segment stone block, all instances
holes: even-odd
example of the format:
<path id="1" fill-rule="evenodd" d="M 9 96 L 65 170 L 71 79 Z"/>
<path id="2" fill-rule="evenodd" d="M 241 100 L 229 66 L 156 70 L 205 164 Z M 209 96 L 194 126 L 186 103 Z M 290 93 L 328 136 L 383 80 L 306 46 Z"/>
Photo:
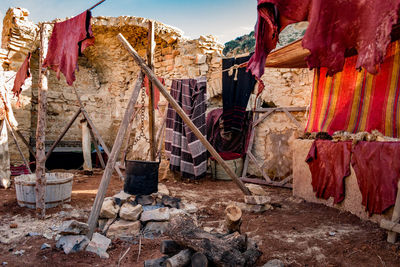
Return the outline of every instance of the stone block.
<path id="1" fill-rule="evenodd" d="M 245 195 L 244 197 L 244 201 L 246 204 L 257 205 L 261 205 L 269 203 L 271 200 L 272 199 L 268 196 L 258 196 L 250 195 L 252 196 Z"/>
<path id="2" fill-rule="evenodd" d="M 269 194 L 259 185 L 251 184 L 245 184 L 245 185 L 253 195 L 266 196 Z"/>
<path id="3" fill-rule="evenodd" d="M 141 214 L 140 221 L 144 222 L 153 221 L 167 221 L 170 219 L 169 208 L 160 208 L 158 209 L 145 211 Z"/>
<path id="4" fill-rule="evenodd" d="M 174 51 L 173 50 L 172 46 L 169 46 L 161 49 L 161 53 L 164 55 L 170 54 Z"/>
<path id="5" fill-rule="evenodd" d="M 203 72 L 207 72 L 209 69 L 208 65 L 206 64 L 204 64 L 200 66 L 200 71 Z"/>
<path id="6" fill-rule="evenodd" d="M 272 210 L 273 208 L 272 206 L 268 204 L 260 205 L 254 205 L 238 202 L 237 202 L 233 204 L 240 208 L 243 212 L 254 213 L 260 213 L 264 212 L 268 210 Z"/>
<path id="7" fill-rule="evenodd" d="M 163 195 L 161 200 L 163 205 L 172 208 L 178 208 L 181 201 L 181 199 L 179 198 L 171 197 L 167 195 Z"/>
<path id="8" fill-rule="evenodd" d="M 100 218 L 108 218 L 112 219 L 117 217 L 120 207 L 115 203 L 113 198 L 111 197 L 107 197 L 109 198 L 105 198 L 100 213 Z"/>
<path id="9" fill-rule="evenodd" d="M 126 202 L 132 197 L 134 197 L 133 195 L 126 193 L 122 190 L 121 191 L 113 196 L 114 199 L 120 199 L 120 200 L 122 204 Z"/>
<path id="10" fill-rule="evenodd" d="M 198 210 L 197 206 L 195 204 L 187 203 L 180 202 L 179 205 L 179 209 L 181 209 L 186 212 L 189 213 L 196 213 Z"/>
<path id="11" fill-rule="evenodd" d="M 168 54 L 164 56 L 164 60 L 169 60 L 174 59 L 174 56 L 172 54 Z"/>
<path id="12" fill-rule="evenodd" d="M 59 228 L 59 234 L 64 235 L 85 235 L 88 233 L 89 229 L 88 225 L 85 223 L 80 222 L 75 220 L 70 220 L 62 223 L 62 224 Z"/>
<path id="13" fill-rule="evenodd" d="M 56 246 L 57 248 L 62 249 L 63 249 L 64 253 L 67 254 L 84 250 L 87 245 L 89 242 L 88 238 L 84 235 L 66 235 L 68 236 L 63 236 L 57 241 Z"/>
<path id="14" fill-rule="evenodd" d="M 272 259 L 274 260 L 271 260 L 264 264 L 262 267 L 285 267 L 284 263 L 281 261 L 277 259 Z"/>
<path id="15" fill-rule="evenodd" d="M 197 54 L 195 58 L 195 63 L 199 65 L 201 64 L 205 64 L 206 62 L 207 56 L 203 54 Z"/>
<path id="16" fill-rule="evenodd" d="M 108 230 L 106 235 L 110 238 L 114 238 L 127 237 L 137 236 L 140 232 L 141 225 L 140 221 L 131 221 L 119 220 L 112 224 L 111 225 Z"/>
<path id="17" fill-rule="evenodd" d="M 120 217 L 125 220 L 132 221 L 137 221 L 139 218 L 143 210 L 142 207 L 143 206 L 139 204 L 137 205 L 133 205 L 130 203 L 124 203 L 121 208 L 119 214 Z"/>
<path id="18" fill-rule="evenodd" d="M 153 196 L 149 195 L 138 195 L 137 197 L 136 195 L 135 202 L 143 206 L 148 205 L 153 205 L 155 204 L 155 200 L 154 200 Z"/>
<path id="19" fill-rule="evenodd" d="M 86 251 L 95 253 L 102 258 L 109 258 L 109 256 L 107 252 L 106 252 L 111 242 L 112 241 L 108 238 L 98 233 L 94 233 L 92 239 L 89 243 L 86 248 Z"/>
<path id="20" fill-rule="evenodd" d="M 169 195 L 170 193 L 166 185 L 159 183 L 158 186 L 158 193 L 162 194 L 163 195 Z"/>

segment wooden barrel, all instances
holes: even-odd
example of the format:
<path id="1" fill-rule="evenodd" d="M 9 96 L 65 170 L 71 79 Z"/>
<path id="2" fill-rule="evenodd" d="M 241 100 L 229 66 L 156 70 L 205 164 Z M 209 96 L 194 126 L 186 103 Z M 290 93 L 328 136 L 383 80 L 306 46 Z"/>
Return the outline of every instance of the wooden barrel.
<path id="1" fill-rule="evenodd" d="M 66 202 L 70 202 L 71 198 L 72 184 L 73 178 L 73 174 L 69 173 L 46 173 L 46 182 L 45 205 L 46 208 L 51 208 Z M 17 200 L 18 204 L 22 207 L 35 208 L 36 206 L 35 190 L 36 180 L 36 174 L 30 174 L 28 175 L 23 175 L 19 176 L 14 179 L 16 191 Z"/>

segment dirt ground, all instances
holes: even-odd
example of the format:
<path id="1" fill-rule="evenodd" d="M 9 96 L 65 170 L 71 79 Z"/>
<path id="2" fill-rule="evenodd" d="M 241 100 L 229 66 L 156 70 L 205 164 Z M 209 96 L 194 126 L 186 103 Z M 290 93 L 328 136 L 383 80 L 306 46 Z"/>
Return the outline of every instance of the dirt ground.
<path id="1" fill-rule="evenodd" d="M 272 259 L 279 259 L 289 266 L 400 266 L 400 246 L 386 243 L 386 233 L 375 224 L 361 220 L 357 217 L 322 205 L 308 203 L 293 197 L 291 190 L 286 189 L 263 187 L 272 197 L 274 209 L 260 214 L 244 213 L 242 231 L 255 240 L 263 254 L 256 266 L 260 266 Z M 101 178 L 102 170 L 97 170 L 93 176 L 86 176 L 77 170 L 74 180 L 71 204 L 47 210 L 47 218 L 43 221 L 36 220 L 33 211 L 17 205 L 14 187 L 0 190 L 0 265 L 15 266 L 117 266 L 120 260 L 120 266 L 143 266 L 144 260 L 161 257 L 159 250 L 160 240 L 168 238 L 164 237 L 153 240 L 139 238 L 132 240 L 114 240 L 108 251 L 110 259 L 101 259 L 97 255 L 87 252 L 82 252 L 66 255 L 55 247 L 53 227 L 70 218 L 86 222 Z M 222 229 L 225 206 L 232 201 L 242 201 L 242 193 L 233 182 L 206 180 L 195 183 L 176 181 L 169 174 L 163 182 L 173 195 L 195 203 L 198 207 L 197 218 L 201 226 Z M 106 195 L 111 196 L 123 189 L 123 183 L 114 175 Z M 40 248 L 43 243 L 48 243 L 52 248 L 41 250 Z M 14 255 L 21 251 L 25 250 L 22 255 Z M 17 228 L 10 228 L 13 224 L 17 224 Z M 129 249 L 125 257 L 120 257 Z M 139 255 L 139 243 L 141 246 Z"/>

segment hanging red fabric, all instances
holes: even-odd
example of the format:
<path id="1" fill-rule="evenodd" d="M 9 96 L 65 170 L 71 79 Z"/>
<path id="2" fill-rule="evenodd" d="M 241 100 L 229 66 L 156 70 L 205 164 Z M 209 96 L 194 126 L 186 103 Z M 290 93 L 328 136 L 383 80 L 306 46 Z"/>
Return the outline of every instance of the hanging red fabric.
<path id="1" fill-rule="evenodd" d="M 71 86 L 76 79 L 75 74 L 75 70 L 78 69 L 78 56 L 88 47 L 94 44 L 94 38 L 91 26 L 91 12 L 87 10 L 71 19 L 59 23 L 55 23 L 49 43 L 47 55 L 43 63 L 43 67 L 49 67 L 57 73 L 57 78 L 60 79 L 60 72 L 63 73 L 69 86 Z"/>
<path id="2" fill-rule="evenodd" d="M 15 97 L 16 96 L 19 100 L 19 96 L 22 91 L 21 87 L 22 87 L 26 79 L 30 77 L 31 76 L 30 69 L 30 65 L 31 53 L 29 52 L 26 58 L 23 63 L 19 69 L 17 73 L 14 81 L 14 85 L 12 91 Z"/>

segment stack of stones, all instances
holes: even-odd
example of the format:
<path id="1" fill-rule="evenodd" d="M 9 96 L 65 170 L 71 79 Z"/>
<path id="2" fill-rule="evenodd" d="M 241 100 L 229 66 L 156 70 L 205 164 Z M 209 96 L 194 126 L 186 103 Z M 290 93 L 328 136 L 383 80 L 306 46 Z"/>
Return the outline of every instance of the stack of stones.
<path id="1" fill-rule="evenodd" d="M 153 239 L 163 234 L 167 229 L 169 220 L 179 215 L 190 214 L 197 212 L 197 207 L 189 203 L 185 203 L 179 198 L 169 196 L 169 191 L 164 184 L 159 184 L 158 192 L 151 195 L 138 195 L 136 196 L 128 194 L 122 191 L 112 197 L 109 197 L 104 200 L 98 223 L 100 230 L 108 237 L 112 239 L 118 238 L 121 239 L 131 239 L 141 234 L 146 238 Z"/>
<path id="2" fill-rule="evenodd" d="M 246 184 L 247 189 L 248 188 L 252 195 L 245 195 L 244 198 L 244 203 L 240 202 L 233 203 L 243 211 L 253 213 L 261 213 L 268 210 L 272 210 L 274 208 L 271 204 L 271 197 L 268 196 L 268 194 L 261 186 L 253 184 Z"/>

